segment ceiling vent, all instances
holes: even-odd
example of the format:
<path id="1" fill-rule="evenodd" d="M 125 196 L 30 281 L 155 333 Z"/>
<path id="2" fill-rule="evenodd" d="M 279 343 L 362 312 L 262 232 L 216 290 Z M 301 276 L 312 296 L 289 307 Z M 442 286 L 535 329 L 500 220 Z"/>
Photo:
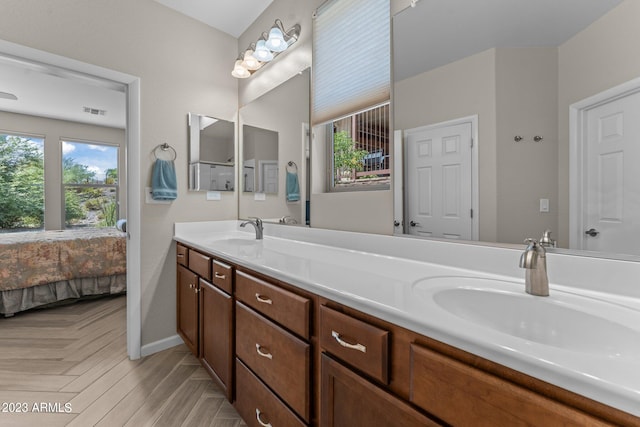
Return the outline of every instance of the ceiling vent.
<path id="1" fill-rule="evenodd" d="M 104 116 L 106 115 L 106 110 L 104 110 L 93 108 L 87 107 L 83 107 L 83 111 L 88 114 Z"/>

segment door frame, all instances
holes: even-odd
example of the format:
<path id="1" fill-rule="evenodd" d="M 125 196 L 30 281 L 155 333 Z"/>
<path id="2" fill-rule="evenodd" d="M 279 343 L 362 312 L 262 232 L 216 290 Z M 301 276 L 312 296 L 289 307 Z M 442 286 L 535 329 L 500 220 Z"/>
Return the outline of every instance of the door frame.
<path id="1" fill-rule="evenodd" d="M 140 109 L 140 78 L 132 75 L 83 62 L 59 55 L 10 42 L 0 39 L 0 53 L 21 58 L 30 61 L 61 68 L 95 77 L 104 79 L 123 84 L 126 88 L 127 120 L 125 132 L 125 145 L 127 188 L 127 279 L 126 309 L 127 313 L 127 354 L 132 360 L 141 358 L 141 261 L 141 198 L 142 188 L 140 172 L 141 168 L 140 131 L 141 124 Z"/>
<path id="2" fill-rule="evenodd" d="M 402 203 L 395 202 L 396 206 L 402 206 L 403 211 L 401 216 L 403 220 L 402 230 L 403 234 L 409 234 L 407 230 L 408 218 L 408 192 L 409 184 L 408 175 L 409 171 L 407 167 L 408 161 L 408 157 L 407 140 L 409 135 L 439 128 L 469 123 L 471 124 L 471 135 L 473 142 L 471 153 L 471 175 L 472 183 L 471 194 L 471 204 L 473 212 L 473 216 L 471 220 L 472 226 L 471 236 L 473 241 L 479 241 L 479 179 L 478 156 L 479 149 L 478 126 L 478 114 L 409 129 L 402 131 L 402 137 L 398 138 L 400 134 L 395 134 L 395 141 L 401 140 L 404 154 L 399 158 L 403 158 L 401 173 L 403 184 L 401 193 Z M 396 213 L 395 218 L 401 217 Z"/>
<path id="3" fill-rule="evenodd" d="M 586 165 L 587 160 L 585 146 L 587 138 L 586 128 L 587 124 L 587 114 L 589 110 L 636 93 L 640 92 L 640 77 L 629 81 L 589 97 L 570 105 L 569 110 L 569 168 L 569 224 L 570 228 L 569 235 L 570 242 L 569 249 L 580 249 L 584 247 L 585 239 L 583 231 L 585 228 L 583 206 L 586 191 L 585 178 L 588 172 Z"/>

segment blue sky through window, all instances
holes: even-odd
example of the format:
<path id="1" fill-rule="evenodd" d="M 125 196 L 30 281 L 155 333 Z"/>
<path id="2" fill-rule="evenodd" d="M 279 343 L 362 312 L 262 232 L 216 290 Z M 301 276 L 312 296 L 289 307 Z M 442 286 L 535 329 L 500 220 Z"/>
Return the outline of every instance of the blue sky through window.
<path id="1" fill-rule="evenodd" d="M 78 164 L 86 165 L 89 171 L 94 172 L 96 181 L 100 182 L 104 182 L 107 169 L 117 169 L 118 163 L 118 148 L 113 146 L 98 144 L 75 142 L 62 141 L 63 159 L 72 158 Z"/>

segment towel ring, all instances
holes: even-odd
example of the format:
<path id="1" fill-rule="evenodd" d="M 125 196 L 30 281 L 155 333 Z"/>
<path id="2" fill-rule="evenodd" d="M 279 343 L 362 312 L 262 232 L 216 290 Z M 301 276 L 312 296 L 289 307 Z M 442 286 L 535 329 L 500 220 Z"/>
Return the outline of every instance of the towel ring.
<path id="1" fill-rule="evenodd" d="M 177 153 L 175 149 L 168 144 L 164 143 L 157 146 L 156 146 L 153 152 L 155 158 L 158 159 L 158 155 L 157 150 L 159 149 L 165 152 L 169 150 L 173 151 L 173 158 L 170 160 L 175 160 L 177 157 Z"/>
<path id="2" fill-rule="evenodd" d="M 296 163 L 292 161 L 289 161 L 287 164 L 287 170 L 288 172 L 290 167 L 295 168 L 289 172 L 296 173 L 297 173 L 298 169 Z"/>

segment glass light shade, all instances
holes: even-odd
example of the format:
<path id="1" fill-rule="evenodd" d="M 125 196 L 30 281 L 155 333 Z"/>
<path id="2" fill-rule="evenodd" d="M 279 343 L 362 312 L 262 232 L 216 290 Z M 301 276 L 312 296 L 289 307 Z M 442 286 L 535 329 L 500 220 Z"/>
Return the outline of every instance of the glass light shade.
<path id="1" fill-rule="evenodd" d="M 268 49 L 274 52 L 281 52 L 287 49 L 288 46 L 284 39 L 282 31 L 278 27 L 273 27 L 270 31 L 269 35 L 269 39 L 267 40 L 265 44 Z"/>
<path id="2" fill-rule="evenodd" d="M 242 64 L 242 60 L 237 60 L 235 63 L 234 68 L 232 72 L 232 76 L 236 78 L 247 78 L 251 76 L 251 74 Z"/>
<path id="3" fill-rule="evenodd" d="M 256 48 L 254 52 L 254 57 L 262 62 L 268 62 L 272 60 L 274 56 L 272 52 L 266 47 L 264 40 L 258 40 L 256 44 Z"/>
<path id="4" fill-rule="evenodd" d="M 242 63 L 243 67 L 244 67 L 248 70 L 255 70 L 259 69 L 262 65 L 259 60 L 256 59 L 253 54 L 253 50 L 249 49 L 245 51 L 245 52 Z"/>

